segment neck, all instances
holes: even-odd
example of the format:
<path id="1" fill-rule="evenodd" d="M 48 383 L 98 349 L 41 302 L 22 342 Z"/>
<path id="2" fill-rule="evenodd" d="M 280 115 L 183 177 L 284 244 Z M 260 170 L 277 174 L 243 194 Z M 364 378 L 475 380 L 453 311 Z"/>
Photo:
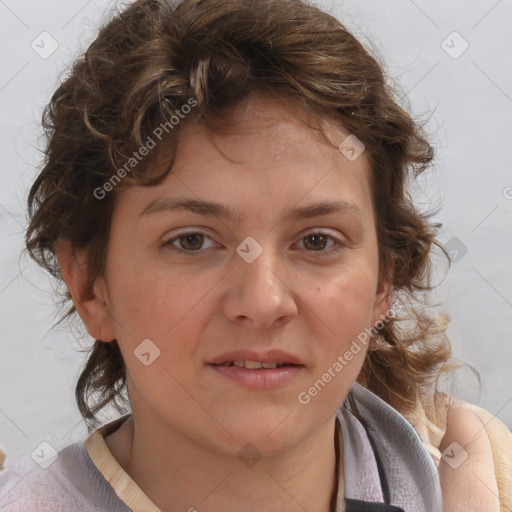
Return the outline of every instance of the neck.
<path id="1" fill-rule="evenodd" d="M 138 421 L 132 416 L 115 432 L 105 438 L 108 447 L 123 468 L 162 512 L 188 511 L 193 512 L 252 512 L 261 508 L 267 512 L 295 512 L 302 509 L 311 512 L 331 512 L 337 486 L 336 457 L 334 447 L 335 417 L 312 436 L 282 453 L 269 457 L 265 456 L 255 463 L 248 459 L 245 464 L 238 458 L 222 453 L 188 438 L 168 425 L 162 425 L 157 421 Z M 338 460 L 343 460 L 340 452 Z"/>

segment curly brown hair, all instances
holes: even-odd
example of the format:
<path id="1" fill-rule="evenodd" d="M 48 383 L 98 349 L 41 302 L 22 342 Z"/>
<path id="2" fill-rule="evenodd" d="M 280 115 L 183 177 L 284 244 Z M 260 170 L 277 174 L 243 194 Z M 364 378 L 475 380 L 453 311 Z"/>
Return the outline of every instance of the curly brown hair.
<path id="1" fill-rule="evenodd" d="M 47 138 L 44 165 L 27 196 L 30 223 L 25 237 L 29 255 L 63 284 L 63 278 L 55 253 L 56 240 L 66 239 L 75 247 L 88 249 L 87 273 L 90 286 L 104 271 L 115 191 L 98 200 L 96 191 L 116 173 L 143 144 L 159 124 L 168 122 L 168 116 L 192 99 L 196 102 L 193 114 L 212 130 L 219 130 L 223 113 L 254 91 L 280 94 L 299 102 L 313 117 L 327 116 L 363 141 L 372 171 L 371 183 L 382 272 L 394 285 L 395 297 L 411 306 L 404 325 L 399 318 L 390 319 L 380 331 L 387 343 L 368 353 L 358 381 L 405 415 L 419 403 L 430 405 L 439 376 L 451 366 L 451 350 L 447 338 L 426 313 L 416 309 L 419 296 L 431 289 L 430 251 L 434 244 L 442 248 L 435 238 L 437 226 L 415 208 L 407 190 L 407 180 L 427 170 L 435 155 L 421 125 L 397 103 L 397 92 L 384 75 L 384 65 L 335 18 L 303 0 L 138 0 L 107 22 L 83 56 L 77 60 L 43 112 L 43 125 Z M 117 341 L 95 340 L 76 387 L 76 398 L 80 412 L 91 429 L 97 425 L 97 413 L 110 403 L 121 411 L 126 402 L 126 370 Z M 155 173 L 151 155 L 129 173 L 115 190 L 136 184 L 147 186 L 159 184 L 171 170 L 180 126 L 166 134 L 171 159 L 163 172 Z M 69 290 L 64 286 L 64 300 L 69 306 L 62 320 L 76 312 Z"/>

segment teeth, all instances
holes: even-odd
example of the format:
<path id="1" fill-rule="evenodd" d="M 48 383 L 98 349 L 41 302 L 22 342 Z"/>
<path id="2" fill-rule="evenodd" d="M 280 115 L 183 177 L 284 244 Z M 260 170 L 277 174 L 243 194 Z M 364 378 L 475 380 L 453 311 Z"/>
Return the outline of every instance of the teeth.
<path id="1" fill-rule="evenodd" d="M 248 369 L 259 369 L 263 368 L 268 369 L 274 369 L 278 367 L 278 366 L 277 362 L 267 363 L 263 363 L 255 361 L 245 360 L 241 360 L 237 361 L 233 361 L 231 365 L 239 367 L 244 367 Z"/>
<path id="2" fill-rule="evenodd" d="M 262 363 L 254 361 L 250 361 L 246 360 L 245 363 L 245 368 L 250 369 L 261 369 L 262 367 Z"/>

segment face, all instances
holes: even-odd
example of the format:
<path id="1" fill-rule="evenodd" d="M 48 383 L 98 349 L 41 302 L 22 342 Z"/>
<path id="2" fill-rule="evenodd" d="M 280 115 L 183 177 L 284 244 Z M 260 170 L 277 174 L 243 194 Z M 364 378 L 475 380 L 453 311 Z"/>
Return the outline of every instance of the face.
<path id="1" fill-rule="evenodd" d="M 376 323 L 389 307 L 389 289 L 379 279 L 378 250 L 369 181 L 368 161 L 364 155 L 351 162 L 339 151 L 323 143 L 296 116 L 297 106 L 254 95 L 235 111 L 239 124 L 234 134 L 213 135 L 195 121 L 186 121 L 173 171 L 156 187 L 131 187 L 118 195 L 113 216 L 103 291 L 111 313 L 111 329 L 119 343 L 129 372 L 129 392 L 134 415 L 167 426 L 169 430 L 225 453 L 236 453 L 247 441 L 272 454 L 307 439 L 333 418 L 360 371 L 366 352 L 364 345 L 339 372 L 332 368 L 362 332 Z M 349 134 L 328 125 L 328 137 L 339 145 Z M 307 392 L 331 368 L 331 380 L 315 393 Z"/>

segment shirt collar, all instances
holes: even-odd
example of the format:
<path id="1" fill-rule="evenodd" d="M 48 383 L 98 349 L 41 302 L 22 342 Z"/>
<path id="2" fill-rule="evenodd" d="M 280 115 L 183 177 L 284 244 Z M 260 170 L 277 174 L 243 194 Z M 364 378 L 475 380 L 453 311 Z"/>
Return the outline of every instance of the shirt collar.
<path id="1" fill-rule="evenodd" d="M 111 453 L 104 439 L 104 438 L 118 429 L 124 421 L 131 417 L 129 413 L 101 427 L 88 437 L 84 444 L 90 458 L 121 500 L 134 512 L 161 512 L 159 508 L 154 504 L 125 471 Z"/>
<path id="2" fill-rule="evenodd" d="M 365 452 L 365 456 L 356 461 L 351 455 L 355 451 L 346 444 L 349 439 L 344 433 L 347 427 L 347 423 L 343 421 L 343 430 L 340 421 L 342 417 L 339 413 L 336 418 L 335 437 L 337 486 L 335 491 L 336 499 L 333 510 L 337 512 L 399 512 L 403 509 L 385 505 L 382 501 L 382 493 L 374 475 L 378 474 L 370 446 L 360 446 Z M 124 470 L 109 450 L 104 438 L 118 429 L 131 415 L 127 414 L 99 428 L 87 438 L 84 444 L 90 458 L 121 500 L 134 512 L 162 512 L 148 497 Z M 354 474 L 361 484 L 359 477 L 361 473 L 361 468 L 354 472 L 356 462 L 364 464 L 366 471 L 366 483 L 371 489 L 372 502 L 362 500 L 345 498 L 346 485 L 340 470 L 342 462 L 345 468 L 349 466 L 348 476 Z M 341 443 L 345 436 L 345 447 L 343 451 L 344 458 L 343 463 L 340 458 Z M 348 480 L 349 487 L 356 484 Z M 368 475 L 374 476 L 368 479 Z"/>

